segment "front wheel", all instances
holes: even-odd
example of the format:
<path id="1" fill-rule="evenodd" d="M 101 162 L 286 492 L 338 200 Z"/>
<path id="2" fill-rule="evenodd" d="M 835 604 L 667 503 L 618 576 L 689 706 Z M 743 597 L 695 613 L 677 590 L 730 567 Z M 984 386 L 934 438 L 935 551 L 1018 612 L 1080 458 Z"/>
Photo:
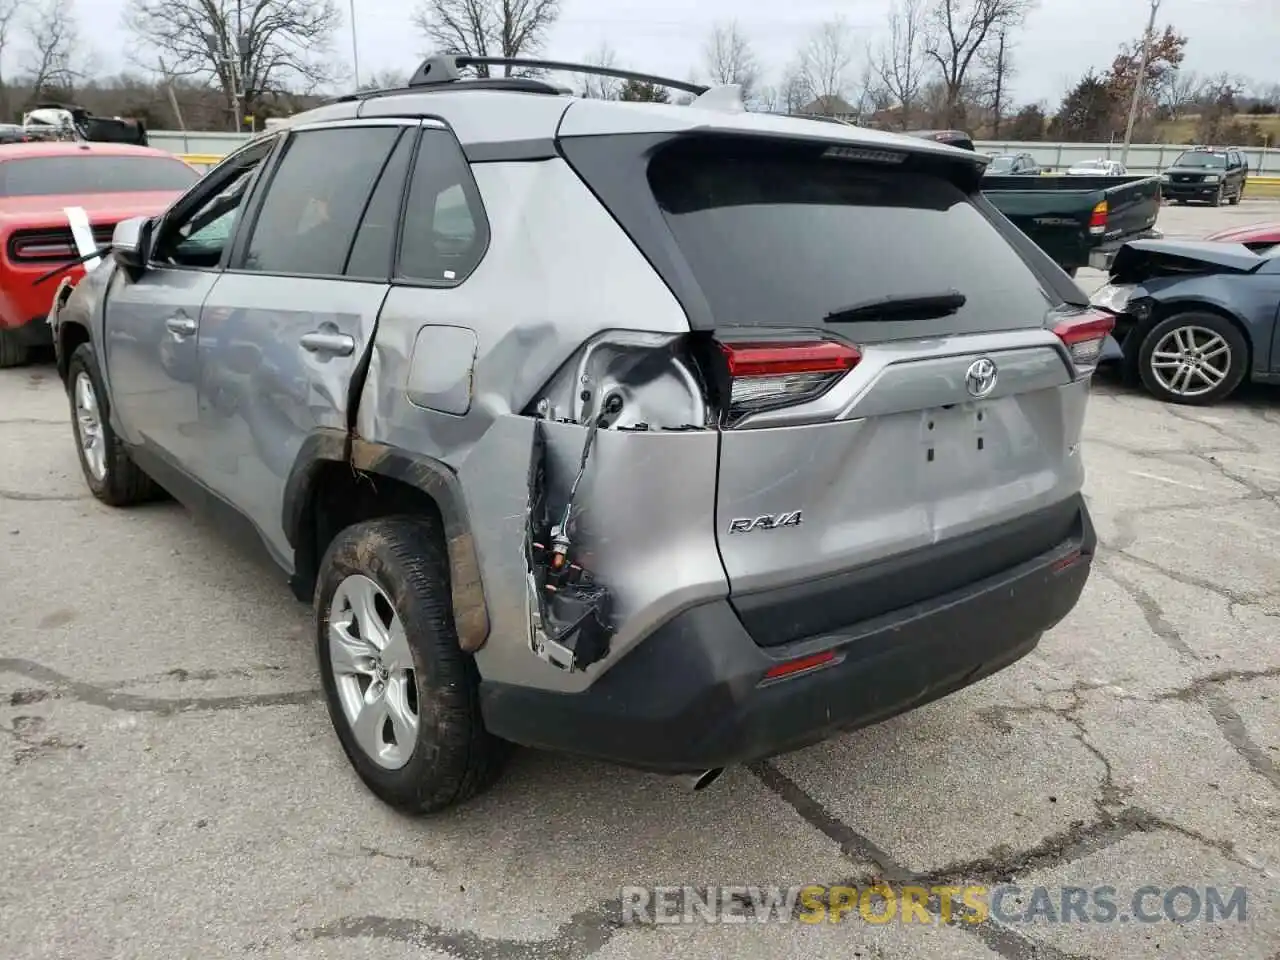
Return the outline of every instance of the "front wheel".
<path id="1" fill-rule="evenodd" d="M 1245 187 L 1243 183 L 1242 183 L 1230 200 L 1230 205 L 1238 205 L 1242 198 Z"/>
<path id="2" fill-rule="evenodd" d="M 399 516 L 359 523 L 342 531 L 327 550 L 319 572 L 315 602 L 317 656 L 330 717 L 345 754 L 366 786 L 388 805 L 415 815 L 436 812 L 468 799 L 498 777 L 507 746 L 485 730 L 479 708 L 478 677 L 473 658 L 460 649 L 452 614 L 448 557 L 442 530 L 426 518 Z"/>
<path id="3" fill-rule="evenodd" d="M 155 499 L 161 491 L 135 463 L 110 425 L 109 410 L 94 351 L 90 344 L 82 343 L 72 354 L 68 362 L 66 380 L 79 458 L 86 484 L 97 499 L 109 505 L 120 507 Z"/>
<path id="4" fill-rule="evenodd" d="M 1238 387 L 1246 373 L 1248 347 L 1243 335 L 1235 325 L 1217 314 L 1190 312 L 1172 316 L 1156 324 L 1144 337 L 1138 355 L 1139 374 L 1146 389 L 1156 398 L 1166 402 L 1190 405 L 1206 405 L 1222 401 Z"/>
<path id="5" fill-rule="evenodd" d="M 1217 208 L 1223 204 L 1225 197 L 1225 187 L 1220 185 L 1210 202 L 1210 205 Z"/>

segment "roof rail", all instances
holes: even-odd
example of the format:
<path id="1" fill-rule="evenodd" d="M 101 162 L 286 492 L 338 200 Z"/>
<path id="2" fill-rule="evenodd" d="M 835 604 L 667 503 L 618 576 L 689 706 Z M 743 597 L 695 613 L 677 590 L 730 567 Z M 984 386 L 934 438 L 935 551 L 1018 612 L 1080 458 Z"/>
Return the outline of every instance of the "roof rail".
<path id="1" fill-rule="evenodd" d="M 445 84 L 467 79 L 460 72 L 462 68 L 477 66 L 496 66 L 581 73 L 668 87 L 702 96 L 710 87 L 696 83 L 608 67 L 568 62 L 536 59 L 476 56 L 461 54 L 439 54 L 428 58 L 420 65 L 408 82 L 410 88 Z M 525 83 L 531 82 L 526 78 L 506 78 L 520 80 Z"/>

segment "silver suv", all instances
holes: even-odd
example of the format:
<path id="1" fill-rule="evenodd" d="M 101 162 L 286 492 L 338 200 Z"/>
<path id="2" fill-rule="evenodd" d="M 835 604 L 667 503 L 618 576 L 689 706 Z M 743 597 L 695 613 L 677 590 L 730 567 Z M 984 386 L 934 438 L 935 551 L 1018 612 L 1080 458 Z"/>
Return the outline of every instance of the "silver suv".
<path id="1" fill-rule="evenodd" d="M 86 481 L 100 501 L 123 506 L 166 492 L 265 547 L 314 609 L 318 664 L 337 736 L 360 777 L 384 802 L 416 812 L 435 811 L 473 795 L 496 775 L 508 743 L 565 751 L 710 783 L 724 766 L 778 754 L 905 711 L 973 683 L 1023 656 L 1078 602 L 1096 543 L 1082 491 L 1080 437 L 1091 375 L 1112 321 L 980 194 L 984 157 L 932 142 L 841 125 L 744 112 L 738 91 L 655 80 L 697 95 L 689 106 L 580 99 L 538 78 L 462 78 L 476 64 L 565 68 L 565 64 L 447 56 L 428 59 L 405 88 L 353 95 L 300 115 L 228 156 L 160 218 L 120 224 L 110 254 L 75 287 L 61 286 L 51 315 Z"/>

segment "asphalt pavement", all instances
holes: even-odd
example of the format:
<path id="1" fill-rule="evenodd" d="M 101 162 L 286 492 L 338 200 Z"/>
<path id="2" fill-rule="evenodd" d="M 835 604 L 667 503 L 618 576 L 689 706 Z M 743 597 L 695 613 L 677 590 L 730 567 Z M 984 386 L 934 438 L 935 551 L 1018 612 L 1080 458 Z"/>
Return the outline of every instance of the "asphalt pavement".
<path id="1" fill-rule="evenodd" d="M 558 756 L 520 751 L 499 785 L 462 809 L 428 820 L 408 820 L 381 806 L 358 782 L 340 751 L 319 696 L 307 609 L 292 600 L 277 572 L 170 503 L 117 512 L 91 499 L 79 475 L 65 397 L 51 365 L 0 372 L 0 591 L 8 625 L 0 637 L 0 956 L 11 958 L 331 957 L 614 960 L 688 957 L 919 960 L 1115 958 L 1280 959 L 1280 391 L 1257 389 L 1214 409 L 1172 408 L 1103 377 L 1095 385 L 1085 441 L 1089 499 L 1103 545 L 1080 606 L 1025 660 L 968 690 L 876 727 L 747 769 L 731 769 L 712 789 L 692 794 L 673 781 Z M 901 886 L 1016 886 L 998 922 L 939 924 L 937 902 L 923 922 L 872 922 L 855 909 L 838 922 L 622 924 L 623 887 L 665 885 L 865 884 L 877 880 Z M 1043 886 L 1057 905 L 1064 887 L 1114 888 L 1117 916 L 1018 922 Z M 1232 209 L 1166 208 L 1159 225 L 1169 234 L 1198 236 L 1230 224 L 1280 218 L 1280 203 L 1248 202 Z M 1187 904 L 1244 889 L 1244 910 L 1212 922 Z M 1185 924 L 1162 917 L 1164 893 L 1184 885 L 1176 914 Z M 1126 909 L 1141 888 L 1153 888 L 1145 918 Z"/>

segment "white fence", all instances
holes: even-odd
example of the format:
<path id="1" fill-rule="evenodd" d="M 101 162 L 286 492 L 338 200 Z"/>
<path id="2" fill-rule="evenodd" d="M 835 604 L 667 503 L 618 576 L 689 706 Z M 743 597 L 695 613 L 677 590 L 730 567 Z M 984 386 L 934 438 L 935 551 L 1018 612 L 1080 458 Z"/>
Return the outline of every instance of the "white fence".
<path id="1" fill-rule="evenodd" d="M 1124 145 L 1113 143 L 1077 143 L 990 141 L 975 141 L 975 147 L 982 152 L 993 151 L 1015 153 L 1025 152 L 1032 155 L 1040 165 L 1058 171 L 1084 160 L 1102 158 L 1120 160 Z M 1164 144 L 1131 144 L 1125 166 L 1133 173 L 1159 173 L 1190 145 Z M 1242 148 L 1252 174 L 1280 176 L 1280 149 Z"/>
<path id="2" fill-rule="evenodd" d="M 1119 143 L 1086 143 L 979 141 L 975 144 L 979 152 L 1029 152 L 1041 165 L 1057 170 L 1064 170 L 1076 162 L 1100 157 L 1119 159 L 1123 150 Z M 186 133 L 175 131 L 155 130 L 149 132 L 150 142 L 156 147 L 180 154 L 211 155 L 224 155 L 248 138 L 247 134 L 206 132 Z M 1134 173 L 1154 173 L 1166 168 L 1186 146 L 1169 144 L 1134 144 L 1130 146 L 1127 167 Z M 1280 175 L 1280 149 L 1243 148 L 1252 173 L 1260 175 Z"/>

